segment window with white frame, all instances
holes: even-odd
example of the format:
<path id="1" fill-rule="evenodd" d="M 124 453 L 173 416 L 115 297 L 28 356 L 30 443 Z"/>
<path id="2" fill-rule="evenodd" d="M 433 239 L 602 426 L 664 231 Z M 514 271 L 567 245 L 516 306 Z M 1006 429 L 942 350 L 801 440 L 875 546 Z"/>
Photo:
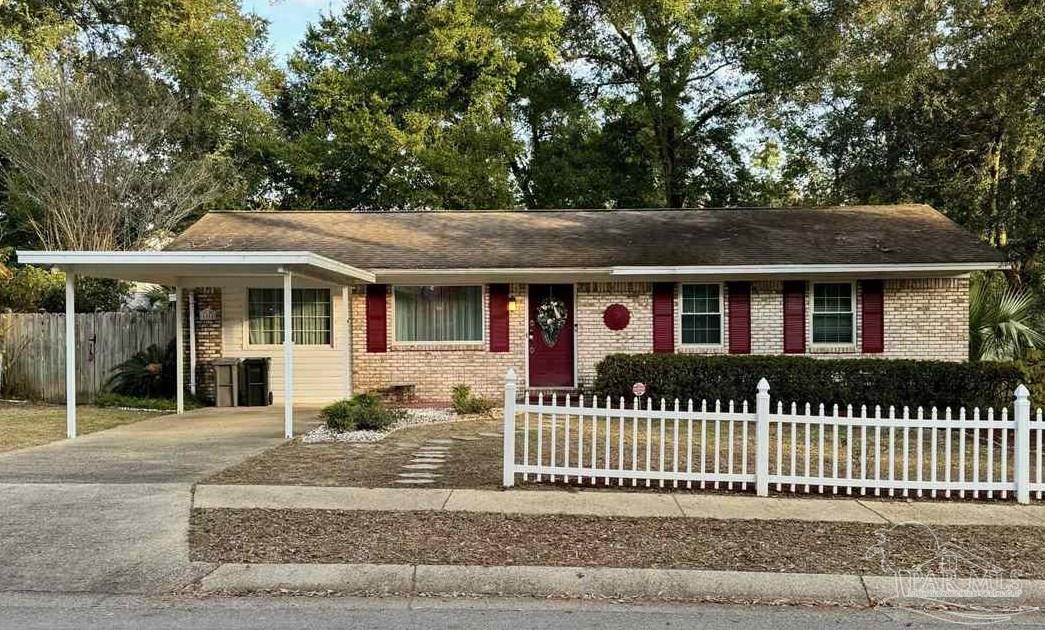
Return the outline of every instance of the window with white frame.
<path id="1" fill-rule="evenodd" d="M 815 283 L 813 287 L 812 340 L 813 344 L 853 344 L 855 337 L 855 313 L 853 283 Z"/>
<path id="2" fill-rule="evenodd" d="M 681 286 L 681 324 L 682 344 L 703 345 L 717 345 L 722 343 L 722 310 L 720 284 L 686 284 Z"/>
<path id="3" fill-rule="evenodd" d="M 394 303 L 395 337 L 397 342 L 417 343 L 434 342 L 481 342 L 483 338 L 483 291 L 481 286 L 395 286 L 393 295 Z"/>
<path id="4" fill-rule="evenodd" d="M 294 343 L 300 345 L 331 345 L 331 301 L 329 289 L 302 289 L 292 289 L 292 327 Z M 253 345 L 279 345 L 283 343 L 283 288 L 250 288 L 248 295 L 249 343 Z"/>

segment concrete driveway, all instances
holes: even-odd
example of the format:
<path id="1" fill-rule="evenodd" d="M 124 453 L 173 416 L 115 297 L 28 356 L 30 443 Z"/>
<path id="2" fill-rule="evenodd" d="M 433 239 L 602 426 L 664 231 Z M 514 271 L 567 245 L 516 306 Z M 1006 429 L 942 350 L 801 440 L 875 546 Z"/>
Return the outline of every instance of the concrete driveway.
<path id="1" fill-rule="evenodd" d="M 76 438 L 0 455 L 0 591 L 98 592 L 107 593 L 161 593 L 175 590 L 211 569 L 205 565 L 189 563 L 187 540 L 191 485 L 215 472 L 282 442 L 282 408 L 204 409 L 177 416 L 163 416 Z M 315 424 L 315 411 L 303 410 L 296 414 L 296 432 Z"/>

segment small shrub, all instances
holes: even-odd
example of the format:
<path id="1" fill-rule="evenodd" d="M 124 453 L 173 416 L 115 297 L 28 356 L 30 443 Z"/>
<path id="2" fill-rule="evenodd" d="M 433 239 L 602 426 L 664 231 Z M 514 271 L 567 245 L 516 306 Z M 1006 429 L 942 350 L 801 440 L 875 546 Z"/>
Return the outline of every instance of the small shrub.
<path id="1" fill-rule="evenodd" d="M 719 356 L 672 354 L 618 355 L 607 357 L 597 365 L 593 390 L 599 396 L 632 398 L 632 385 L 637 382 L 646 383 L 648 396 L 654 399 L 708 401 L 748 401 L 753 404 L 757 382 L 764 377 L 769 382 L 772 403 L 825 404 L 883 406 L 883 413 L 891 405 L 917 407 L 1010 407 L 1016 387 L 1026 380 L 1024 368 L 1012 363 L 978 362 L 974 363 L 873 359 L 817 359 L 806 357 L 767 356 Z"/>
<path id="2" fill-rule="evenodd" d="M 325 407 L 321 412 L 321 416 L 327 427 L 332 430 L 341 432 L 357 430 L 368 430 L 381 431 L 386 429 L 404 416 L 405 412 L 401 409 L 394 407 L 388 407 L 376 396 L 369 394 L 359 394 L 350 399 L 339 400 Z"/>
<path id="3" fill-rule="evenodd" d="M 472 395 L 470 387 L 464 384 L 458 384 L 452 388 L 452 405 L 455 412 L 461 415 L 481 414 L 486 413 L 493 408 L 493 403 L 489 400 L 485 398 Z"/>
<path id="4" fill-rule="evenodd" d="M 138 409 L 146 409 L 162 411 L 176 411 L 176 400 L 163 398 L 156 398 L 129 396 L 111 392 L 99 393 L 95 398 L 94 404 L 99 407 L 118 407 Z M 192 396 L 185 395 L 185 409 L 196 409 L 201 407 L 201 403 Z"/>

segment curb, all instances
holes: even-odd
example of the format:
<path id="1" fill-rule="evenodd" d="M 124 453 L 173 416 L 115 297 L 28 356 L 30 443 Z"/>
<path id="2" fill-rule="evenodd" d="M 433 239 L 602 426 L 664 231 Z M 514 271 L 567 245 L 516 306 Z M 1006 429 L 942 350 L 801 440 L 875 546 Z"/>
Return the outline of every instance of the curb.
<path id="1" fill-rule="evenodd" d="M 899 597 L 895 577 L 830 574 L 790 574 L 755 572 L 585 567 L 347 564 L 223 564 L 199 581 L 199 590 L 204 593 L 224 594 L 266 591 L 358 593 L 373 595 L 460 595 L 669 600 L 702 600 L 717 599 L 798 604 L 811 603 L 857 606 L 892 605 L 910 607 L 941 606 L 942 602 Z M 951 603 L 951 607 L 1000 608 L 1008 610 L 1045 607 L 1045 580 L 1012 580 L 1019 594 L 1011 598 L 958 599 Z M 941 582 L 939 587 L 953 586 L 953 581 Z"/>

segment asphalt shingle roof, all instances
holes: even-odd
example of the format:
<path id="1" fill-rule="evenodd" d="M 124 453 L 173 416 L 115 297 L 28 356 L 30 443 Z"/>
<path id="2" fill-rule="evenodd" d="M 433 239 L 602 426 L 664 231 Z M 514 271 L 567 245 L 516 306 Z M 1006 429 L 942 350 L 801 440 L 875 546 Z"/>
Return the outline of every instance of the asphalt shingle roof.
<path id="1" fill-rule="evenodd" d="M 759 208 L 668 210 L 401 212 L 379 213 L 315 211 L 218 212 L 205 215 L 167 248 L 171 250 L 311 251 L 354 266 L 370 269 L 536 268 L 639 266 L 691 266 L 832 264 L 989 263 L 1005 260 L 999 252 L 925 204 L 820 208 Z"/>

